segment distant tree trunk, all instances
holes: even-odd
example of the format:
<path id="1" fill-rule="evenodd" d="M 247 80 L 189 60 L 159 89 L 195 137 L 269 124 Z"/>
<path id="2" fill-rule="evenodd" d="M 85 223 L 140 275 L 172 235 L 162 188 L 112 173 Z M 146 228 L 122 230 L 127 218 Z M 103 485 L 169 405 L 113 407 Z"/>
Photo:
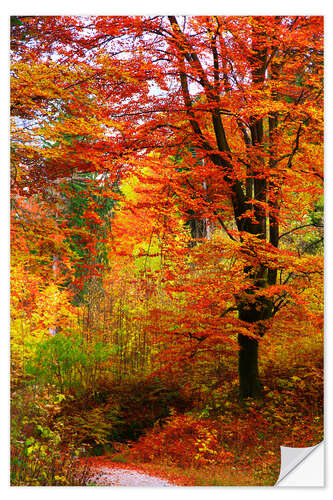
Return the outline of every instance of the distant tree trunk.
<path id="1" fill-rule="evenodd" d="M 196 240 L 198 239 L 202 239 L 207 238 L 207 223 L 206 219 L 202 219 L 194 217 L 190 219 L 185 223 L 189 226 L 191 235 L 192 241 L 190 241 L 189 246 L 192 247 L 196 246 L 197 242 Z"/>
<path id="2" fill-rule="evenodd" d="M 190 248 L 196 246 L 198 242 L 195 240 L 202 239 L 209 239 L 211 236 L 211 232 L 209 224 L 209 220 L 207 218 L 203 218 L 192 210 L 188 210 L 187 213 L 190 217 L 185 224 L 190 228 L 190 232 L 192 241 L 190 241 L 189 246 Z M 204 180 L 202 184 L 205 190 L 207 190 L 207 184 Z"/>

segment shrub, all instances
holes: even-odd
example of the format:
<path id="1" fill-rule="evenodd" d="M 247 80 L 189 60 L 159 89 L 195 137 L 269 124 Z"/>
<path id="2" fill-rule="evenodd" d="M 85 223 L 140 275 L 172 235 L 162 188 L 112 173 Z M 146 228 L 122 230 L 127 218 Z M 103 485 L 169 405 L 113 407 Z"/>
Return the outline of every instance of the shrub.
<path id="1" fill-rule="evenodd" d="M 64 451 L 60 445 L 60 435 L 51 431 L 48 437 L 47 442 L 30 437 L 22 442 L 17 441 L 11 445 L 11 486 L 86 486 L 89 481 L 89 469 L 81 465 L 76 456 L 74 447 L 70 446 Z M 49 428 L 44 428 L 43 432 L 49 432 Z"/>
<path id="2" fill-rule="evenodd" d="M 104 446 L 98 446 L 109 444 L 116 432 L 116 426 L 123 423 L 117 417 L 116 409 L 112 412 L 104 406 L 95 407 L 82 409 L 78 409 L 72 406 L 69 414 L 65 414 L 58 419 L 62 426 L 62 433 L 65 439 L 71 436 L 78 445 L 88 446 L 104 450 Z M 67 408 L 66 411 L 63 413 L 68 413 Z M 70 401 L 69 405 L 74 402 Z"/>
<path id="3" fill-rule="evenodd" d="M 156 378 L 150 377 L 125 382 L 113 386 L 108 394 L 106 406 L 112 411 L 117 407 L 117 414 L 119 418 L 119 424 L 114 426 L 113 440 L 118 441 L 137 440 L 147 428 L 152 428 L 156 422 L 162 422 L 169 417 L 174 409 L 178 411 L 183 411 L 189 408 L 191 402 L 186 400 L 180 389 L 174 384 L 167 385 Z"/>
<path id="4" fill-rule="evenodd" d="M 139 440 L 133 447 L 131 451 L 131 456 L 146 462 L 150 462 L 156 460 L 162 460 L 168 463 L 182 467 L 187 466 L 195 466 L 199 467 L 226 463 L 233 457 L 232 453 L 224 449 L 220 442 L 218 429 L 214 427 L 213 422 L 206 419 L 196 418 L 190 415 L 179 415 L 168 418 L 166 424 L 162 426 L 158 425 Z"/>
<path id="5" fill-rule="evenodd" d="M 27 362 L 26 368 L 26 372 L 41 384 L 50 384 L 55 385 L 62 393 L 67 391 L 79 394 L 88 389 L 94 390 L 99 378 L 104 375 L 105 370 L 109 368 L 111 358 L 115 351 L 114 348 L 110 347 L 99 341 L 90 344 L 83 336 L 78 334 L 66 335 L 60 333 L 43 341 L 36 345 L 34 354 L 31 359 Z"/>
<path id="6" fill-rule="evenodd" d="M 39 393 L 34 394 L 15 392 L 12 398 L 11 425 L 11 461 L 10 478 L 12 486 L 46 486 L 87 485 L 89 481 L 89 469 L 81 464 L 77 459 L 81 451 L 74 443 L 69 441 L 64 444 L 61 438 L 61 429 L 54 425 L 54 417 L 60 410 L 59 403 L 62 398 L 58 396 L 49 396 Z"/>
<path id="7" fill-rule="evenodd" d="M 62 411 L 59 419 L 63 424 L 63 432 L 75 437 L 79 444 L 88 444 L 103 451 L 109 444 L 113 448 L 114 443 L 136 440 L 144 433 L 147 428 L 152 428 L 156 422 L 163 422 L 171 413 L 173 408 L 184 410 L 188 404 L 177 387 L 171 384 L 165 388 L 157 378 L 142 378 L 135 380 L 116 383 L 110 378 L 100 379 L 94 389 L 94 393 L 90 392 L 81 397 L 71 396 L 66 398 L 62 405 Z"/>

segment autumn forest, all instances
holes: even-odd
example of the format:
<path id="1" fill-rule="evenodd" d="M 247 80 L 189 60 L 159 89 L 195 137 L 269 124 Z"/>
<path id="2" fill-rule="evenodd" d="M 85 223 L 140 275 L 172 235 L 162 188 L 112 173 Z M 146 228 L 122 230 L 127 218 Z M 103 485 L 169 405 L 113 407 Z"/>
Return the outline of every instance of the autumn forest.
<path id="1" fill-rule="evenodd" d="M 100 468 L 135 471 L 164 479 L 168 484 L 190 486 L 275 485 L 280 470 L 280 446 L 312 447 L 323 438 L 323 18 L 314 16 L 168 16 L 11 16 L 11 88 L 11 484 L 15 486 L 68 486 L 97 485 Z"/>

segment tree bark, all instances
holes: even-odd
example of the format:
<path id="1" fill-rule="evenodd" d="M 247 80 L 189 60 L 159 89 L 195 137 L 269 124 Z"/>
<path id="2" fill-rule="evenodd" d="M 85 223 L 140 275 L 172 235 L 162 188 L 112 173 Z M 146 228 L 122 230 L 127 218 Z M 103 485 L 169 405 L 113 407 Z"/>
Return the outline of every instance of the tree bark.
<path id="1" fill-rule="evenodd" d="M 239 333 L 238 338 L 239 347 L 240 347 L 238 364 L 239 378 L 239 387 L 241 399 L 250 398 L 258 398 L 261 394 L 261 384 L 259 379 L 258 364 L 258 341 L 250 337 L 240 334 Z"/>
<path id="2" fill-rule="evenodd" d="M 238 334 L 239 354 L 238 366 L 239 370 L 239 380 L 240 398 L 257 398 L 261 396 L 261 385 L 259 377 L 258 364 L 258 352 L 259 344 L 258 339 L 264 335 L 265 331 L 265 321 L 273 317 L 273 302 L 259 293 L 264 284 L 262 273 L 260 275 L 255 277 L 256 286 L 255 290 L 250 290 L 242 297 L 238 299 L 238 306 L 239 319 L 254 326 L 254 333 L 256 337 Z"/>

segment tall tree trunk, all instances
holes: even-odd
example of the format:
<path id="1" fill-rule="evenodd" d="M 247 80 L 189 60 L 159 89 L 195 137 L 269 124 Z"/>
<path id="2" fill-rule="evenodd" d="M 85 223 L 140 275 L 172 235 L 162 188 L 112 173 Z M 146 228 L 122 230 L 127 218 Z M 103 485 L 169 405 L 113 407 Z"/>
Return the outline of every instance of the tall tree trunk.
<path id="1" fill-rule="evenodd" d="M 207 152 L 210 159 L 214 164 L 222 167 L 225 173 L 224 179 L 230 190 L 235 219 L 241 240 L 243 231 L 265 241 L 267 236 L 266 218 L 267 214 L 264 208 L 268 196 L 264 162 L 260 153 L 256 160 L 252 161 L 247 173 L 246 187 L 234 175 L 233 157 L 224 128 L 221 113 L 219 61 L 216 42 L 217 30 L 212 43 L 212 53 L 214 64 L 214 85 L 208 80 L 199 58 L 182 32 L 175 16 L 168 16 L 179 50 L 179 75 L 184 102 L 189 122 L 200 148 Z M 268 269 L 263 268 L 256 270 L 247 267 L 244 272 L 251 272 L 253 283 L 253 288 L 244 293 L 242 297 L 237 297 L 239 318 L 249 325 L 249 332 L 255 326 L 256 335 L 262 335 L 264 327 L 260 322 L 272 316 L 272 308 L 260 293 L 260 289 L 265 287 L 268 282 L 276 280 L 276 272 L 268 273 Z M 258 339 L 250 336 L 239 334 L 238 339 L 240 349 L 239 354 L 239 380 L 241 397 L 258 397 L 260 393 L 260 385 L 258 373 Z M 217 150 L 224 155 L 217 154 L 204 133 L 195 112 L 191 98 L 188 84 L 185 63 L 193 68 L 204 91 L 207 101 L 211 107 L 211 122 L 215 134 Z M 259 26 L 254 34 L 252 48 L 252 54 L 249 58 L 253 83 L 259 87 L 264 83 L 267 69 L 267 48 L 260 43 L 261 27 Z M 240 128 L 243 135 L 246 147 L 256 147 L 260 152 L 264 145 L 264 133 L 263 120 L 255 115 L 249 117 L 248 129 L 239 121 Z M 276 233 L 278 226 L 277 218 L 270 218 L 270 226 L 271 236 Z M 223 71 L 225 91 L 229 90 L 228 78 Z M 254 221 L 246 216 L 246 211 L 253 209 Z M 276 124 L 271 122 L 270 134 Z M 191 231 L 193 236 L 193 230 L 198 228 L 194 226 Z"/>
<path id="2" fill-rule="evenodd" d="M 251 397 L 252 398 L 258 398 L 261 394 L 261 386 L 259 378 L 258 365 L 258 341 L 250 337 L 240 334 L 238 336 L 238 341 L 240 349 L 239 352 L 238 366 L 239 376 L 239 384 L 240 396 L 242 399 Z"/>
<path id="3" fill-rule="evenodd" d="M 258 398 L 261 394 L 261 386 L 259 378 L 258 363 L 258 340 L 256 338 L 241 334 L 238 334 L 239 354 L 238 363 L 240 399 L 249 398 Z M 260 321 L 264 315 L 260 308 L 264 307 L 259 302 L 251 303 L 250 300 L 245 298 L 239 302 L 238 307 L 239 319 L 247 323 L 255 325 L 258 334 L 264 332 L 260 332 Z"/>
<path id="4" fill-rule="evenodd" d="M 238 335 L 239 351 L 239 360 L 238 364 L 239 372 L 239 380 L 240 396 L 242 399 L 250 397 L 257 398 L 261 396 L 261 384 L 259 379 L 258 362 L 258 352 L 259 344 L 258 339 L 264 335 L 266 327 L 265 321 L 273 317 L 273 302 L 265 296 L 260 294 L 260 290 L 264 288 L 266 283 L 265 276 L 268 276 L 270 270 L 263 267 L 253 278 L 254 284 L 254 289 L 249 290 L 241 297 L 237 298 L 239 319 L 253 326 L 253 333 L 256 337 L 240 334 Z"/>
<path id="5" fill-rule="evenodd" d="M 261 386 L 259 378 L 258 363 L 258 339 L 242 334 L 238 334 L 239 354 L 238 363 L 240 399 L 249 398 L 256 398 L 260 397 L 261 391 Z M 251 303 L 250 298 L 253 293 L 249 290 L 248 296 L 241 299 L 238 304 L 239 319 L 247 323 L 254 324 L 258 322 L 261 318 L 260 310 L 261 306 L 257 302 Z"/>

